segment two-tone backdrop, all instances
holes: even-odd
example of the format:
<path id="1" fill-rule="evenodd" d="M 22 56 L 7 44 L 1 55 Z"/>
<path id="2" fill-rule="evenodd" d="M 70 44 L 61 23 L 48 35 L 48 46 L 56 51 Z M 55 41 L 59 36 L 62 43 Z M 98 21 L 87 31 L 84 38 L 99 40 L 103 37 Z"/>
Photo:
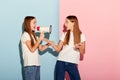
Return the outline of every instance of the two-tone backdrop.
<path id="1" fill-rule="evenodd" d="M 21 55 L 20 40 L 22 32 L 22 27 L 23 21 L 25 16 L 31 15 L 36 17 L 37 19 L 37 24 L 41 26 L 47 26 L 51 24 L 52 26 L 52 33 L 50 34 L 46 34 L 46 37 L 53 41 L 57 44 L 59 40 L 59 37 L 62 33 L 62 29 L 64 22 L 66 16 L 71 15 L 75 15 L 78 17 L 81 30 L 85 33 L 87 39 L 86 44 L 86 53 L 83 61 L 80 61 L 80 63 L 78 67 L 81 75 L 82 80 L 120 80 L 120 75 L 119 77 L 120 71 L 120 48 L 120 37 L 119 33 L 120 27 L 119 21 L 120 23 L 120 7 L 119 5 L 120 1 L 118 0 L 66 0 L 2 0 L 4 1 L 0 1 L 0 80 L 22 80 L 22 60 Z M 48 48 L 45 52 L 40 52 L 41 74 L 41 80 L 54 80 L 54 70 L 56 59 L 57 53 L 53 51 L 50 46 L 49 50 Z"/>

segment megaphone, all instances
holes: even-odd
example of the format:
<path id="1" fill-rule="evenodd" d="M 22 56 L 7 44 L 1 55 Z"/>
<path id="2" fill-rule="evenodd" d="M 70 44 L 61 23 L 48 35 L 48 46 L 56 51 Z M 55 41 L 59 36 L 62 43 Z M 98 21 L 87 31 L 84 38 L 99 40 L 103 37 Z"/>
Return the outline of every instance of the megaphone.
<path id="1" fill-rule="evenodd" d="M 36 34 L 38 32 L 51 33 L 52 29 L 52 25 L 48 26 L 37 26 L 36 31 L 35 29 Z"/>

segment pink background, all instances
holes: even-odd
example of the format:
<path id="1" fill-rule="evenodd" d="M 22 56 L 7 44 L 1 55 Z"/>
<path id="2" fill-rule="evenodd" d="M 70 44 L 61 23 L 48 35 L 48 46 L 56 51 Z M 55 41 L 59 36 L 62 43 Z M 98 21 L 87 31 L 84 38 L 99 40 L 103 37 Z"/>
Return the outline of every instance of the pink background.
<path id="1" fill-rule="evenodd" d="M 84 34 L 85 34 L 87 39 L 86 44 L 86 53 L 83 61 L 80 61 L 79 68 L 80 73 L 82 80 L 120 80 L 120 30 L 119 32 L 120 28 L 120 0 L 60 0 L 60 36 L 62 32 L 62 28 L 64 23 L 65 17 L 72 14 L 72 15 L 76 15 L 78 17 L 80 28 Z"/>

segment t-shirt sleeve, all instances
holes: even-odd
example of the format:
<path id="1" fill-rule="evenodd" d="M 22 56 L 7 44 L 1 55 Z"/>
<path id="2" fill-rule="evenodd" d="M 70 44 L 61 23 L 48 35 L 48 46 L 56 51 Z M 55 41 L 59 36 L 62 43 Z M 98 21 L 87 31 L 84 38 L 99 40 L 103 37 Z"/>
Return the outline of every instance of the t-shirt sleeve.
<path id="1" fill-rule="evenodd" d="M 25 32 L 22 37 L 22 41 L 25 42 L 28 40 L 30 40 L 30 37 L 28 33 L 26 32 Z"/>
<path id="2" fill-rule="evenodd" d="M 60 38 L 61 41 L 64 41 L 65 35 L 65 34 L 64 32 Z"/>
<path id="3" fill-rule="evenodd" d="M 86 38 L 85 34 L 81 34 L 81 42 L 87 41 L 86 40 Z"/>

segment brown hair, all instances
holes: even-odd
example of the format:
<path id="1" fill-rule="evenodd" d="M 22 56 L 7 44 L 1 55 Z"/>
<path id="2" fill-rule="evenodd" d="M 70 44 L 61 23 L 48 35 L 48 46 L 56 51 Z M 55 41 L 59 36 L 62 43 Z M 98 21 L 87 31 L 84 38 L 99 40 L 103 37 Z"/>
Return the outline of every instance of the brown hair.
<path id="1" fill-rule="evenodd" d="M 80 43 L 81 39 L 80 36 L 82 32 L 81 31 L 79 28 L 79 25 L 78 20 L 76 16 L 71 15 L 66 17 L 66 18 L 70 20 L 70 21 L 74 23 L 73 31 L 74 41 L 74 45 L 78 43 Z M 65 37 L 64 41 L 64 45 L 69 44 L 70 34 L 70 30 L 68 30 Z"/>
<path id="2" fill-rule="evenodd" d="M 23 25 L 24 24 L 24 31 L 26 31 L 29 35 L 31 40 L 31 46 L 34 46 L 35 43 L 34 43 L 34 39 L 37 40 L 34 32 L 31 30 L 30 23 L 31 23 L 31 20 L 35 19 L 35 17 L 32 16 L 27 16 L 25 17 Z M 32 36 L 34 36 L 32 37 Z M 34 37 L 34 39 L 33 38 Z"/>

